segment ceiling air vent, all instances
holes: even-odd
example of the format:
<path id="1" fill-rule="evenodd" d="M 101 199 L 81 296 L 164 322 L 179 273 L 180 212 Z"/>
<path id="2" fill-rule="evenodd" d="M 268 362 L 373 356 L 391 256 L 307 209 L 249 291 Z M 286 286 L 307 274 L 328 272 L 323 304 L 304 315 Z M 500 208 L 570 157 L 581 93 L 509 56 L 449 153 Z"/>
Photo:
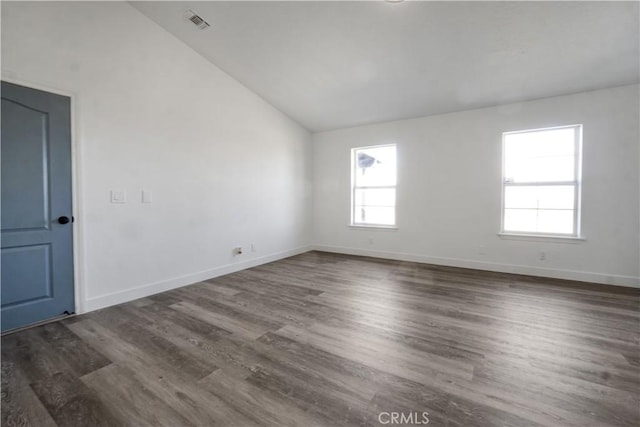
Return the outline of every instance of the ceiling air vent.
<path id="1" fill-rule="evenodd" d="M 187 14 L 187 18 L 195 25 L 200 29 L 203 30 L 207 29 L 211 25 L 207 22 L 201 17 L 194 12 L 188 9 Z"/>

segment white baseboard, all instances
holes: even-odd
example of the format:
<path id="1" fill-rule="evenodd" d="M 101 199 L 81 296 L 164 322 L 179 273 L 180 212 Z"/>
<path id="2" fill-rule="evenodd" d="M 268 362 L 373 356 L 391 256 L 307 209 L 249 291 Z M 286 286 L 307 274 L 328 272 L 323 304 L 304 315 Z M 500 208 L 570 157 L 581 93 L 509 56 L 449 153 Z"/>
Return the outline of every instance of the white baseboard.
<path id="1" fill-rule="evenodd" d="M 596 283 L 611 285 L 640 288 L 640 278 L 632 276 L 610 275 L 599 273 L 545 268 L 451 258 L 433 257 L 423 255 L 370 250 L 344 247 L 320 245 L 309 245 L 244 261 L 165 280 L 125 290 L 103 295 L 85 300 L 83 313 L 130 301 L 202 281 L 239 271 L 313 250 L 353 255 L 423 263 L 480 270 L 536 276 Z"/>
<path id="2" fill-rule="evenodd" d="M 452 258 L 433 257 L 415 254 L 380 251 L 334 246 L 314 245 L 313 250 L 345 254 L 414 262 L 473 269 L 498 272 L 580 281 L 610 285 L 640 288 L 640 277 L 617 275 L 613 275 L 591 272 L 557 269 L 498 263 Z"/>
<path id="3" fill-rule="evenodd" d="M 174 278 L 140 286 L 134 288 L 107 294 L 95 297 L 85 300 L 84 309 L 83 313 L 123 303 L 148 296 L 173 289 L 235 272 L 307 252 L 312 249 L 310 245 L 301 247 L 264 256 L 237 263 L 222 266 Z"/>

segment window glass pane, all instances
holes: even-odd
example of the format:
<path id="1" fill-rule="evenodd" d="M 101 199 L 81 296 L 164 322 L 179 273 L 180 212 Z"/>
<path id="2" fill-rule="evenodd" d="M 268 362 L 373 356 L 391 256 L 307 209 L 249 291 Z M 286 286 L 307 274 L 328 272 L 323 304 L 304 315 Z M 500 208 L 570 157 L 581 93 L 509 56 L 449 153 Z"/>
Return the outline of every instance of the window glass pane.
<path id="1" fill-rule="evenodd" d="M 573 234 L 573 210 L 539 210 L 538 217 L 538 232 L 564 234 Z"/>
<path id="2" fill-rule="evenodd" d="M 356 187 L 363 186 L 392 186 L 396 185 L 396 146 L 384 146 L 382 147 L 375 147 L 355 150 L 354 156 L 355 166 L 355 173 L 354 177 Z"/>
<path id="3" fill-rule="evenodd" d="M 395 207 L 377 207 L 355 206 L 354 209 L 354 223 L 361 224 L 390 225 L 395 225 Z"/>
<path id="4" fill-rule="evenodd" d="M 505 186 L 505 191 L 504 198 L 505 208 L 524 208 L 535 209 L 538 207 L 537 194 L 537 187 L 533 186 Z"/>
<path id="5" fill-rule="evenodd" d="M 554 209 L 574 209 L 574 186 L 557 186 L 551 185 L 549 186 L 505 186 L 505 208 Z"/>
<path id="6" fill-rule="evenodd" d="M 356 189 L 355 198 L 355 204 L 359 206 L 376 207 L 374 206 L 385 207 L 395 207 L 395 188 L 386 189 Z"/>
<path id="7" fill-rule="evenodd" d="M 538 208 L 543 209 L 565 209 L 574 210 L 574 199 L 575 195 L 574 186 L 542 186 L 537 187 L 538 201 Z"/>
<path id="8" fill-rule="evenodd" d="M 508 182 L 543 182 L 566 181 L 573 181 L 575 178 L 575 161 L 574 157 L 541 157 L 519 158 L 516 157 L 506 161 L 505 166 L 505 180 Z"/>
<path id="9" fill-rule="evenodd" d="M 505 209 L 504 216 L 504 231 L 531 232 L 537 232 L 537 210 L 533 209 Z"/>
<path id="10" fill-rule="evenodd" d="M 576 128 L 558 129 L 518 133 L 505 135 L 504 145 L 505 167 L 505 181 L 510 182 L 534 182 L 571 181 L 575 180 L 575 136 Z"/>
<path id="11" fill-rule="evenodd" d="M 504 218 L 504 231 L 541 233 L 556 234 L 573 234 L 574 221 L 573 210 L 517 209 L 505 209 Z"/>

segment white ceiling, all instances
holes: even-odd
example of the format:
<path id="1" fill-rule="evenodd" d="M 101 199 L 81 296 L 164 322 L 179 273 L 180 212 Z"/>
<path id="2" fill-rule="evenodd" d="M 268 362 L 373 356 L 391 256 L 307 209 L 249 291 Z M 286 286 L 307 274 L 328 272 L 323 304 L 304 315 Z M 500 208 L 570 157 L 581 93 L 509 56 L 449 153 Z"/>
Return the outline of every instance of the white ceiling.
<path id="1" fill-rule="evenodd" d="M 132 3 L 136 8 L 239 81 L 311 131 L 322 131 L 376 122 L 416 117 L 634 83 L 639 82 L 639 2 L 415 2 L 391 3 L 383 1 L 355 2 L 184 2 L 145 1 Z M 185 9 L 192 9 L 212 25 L 208 30 L 199 30 L 184 17 Z"/>

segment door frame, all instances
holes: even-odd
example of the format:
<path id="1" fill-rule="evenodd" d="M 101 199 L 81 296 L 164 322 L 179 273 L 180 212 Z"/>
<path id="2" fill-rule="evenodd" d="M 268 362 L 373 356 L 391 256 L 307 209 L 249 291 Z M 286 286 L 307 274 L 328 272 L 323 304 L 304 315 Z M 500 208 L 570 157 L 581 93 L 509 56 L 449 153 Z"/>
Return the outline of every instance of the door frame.
<path id="1" fill-rule="evenodd" d="M 14 77 L 16 73 L 2 69 L 1 80 L 10 83 L 52 93 L 70 98 L 70 109 L 71 161 L 72 183 L 72 204 L 73 216 L 78 220 L 73 223 L 73 251 L 74 301 L 76 314 L 84 313 L 86 309 L 85 266 L 85 260 L 84 229 L 81 179 L 82 175 L 82 153 L 79 135 L 81 134 L 79 127 L 80 123 L 79 95 L 75 91 L 64 89 L 48 84 Z"/>

